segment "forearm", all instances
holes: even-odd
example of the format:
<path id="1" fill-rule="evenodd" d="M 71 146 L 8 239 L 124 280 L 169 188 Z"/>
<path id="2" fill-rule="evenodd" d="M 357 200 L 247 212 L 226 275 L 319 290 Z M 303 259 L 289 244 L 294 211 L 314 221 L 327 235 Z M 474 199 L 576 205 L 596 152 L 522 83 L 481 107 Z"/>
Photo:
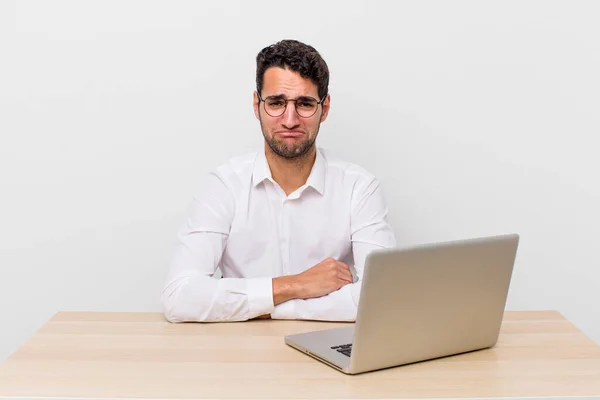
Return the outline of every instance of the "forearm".
<path id="1" fill-rule="evenodd" d="M 276 307 L 275 314 L 271 317 L 276 318 L 294 319 L 298 317 L 295 309 L 297 304 L 308 304 L 312 311 L 304 313 L 302 319 L 314 319 L 337 320 L 341 317 L 329 318 L 325 315 L 315 319 L 313 311 L 320 309 L 332 309 L 332 305 L 337 305 L 341 300 L 347 304 L 340 304 L 341 309 L 347 310 L 349 305 L 348 299 L 352 301 L 352 296 L 332 294 L 342 289 L 353 281 L 352 273 L 347 265 L 332 258 L 327 258 L 318 264 L 299 274 L 275 278 L 273 280 L 273 302 Z M 342 318 L 347 321 L 349 313 L 345 311 Z M 306 309 L 306 305 L 300 307 Z M 317 308 L 312 309 L 312 305 Z"/>
<path id="2" fill-rule="evenodd" d="M 170 322 L 184 322 L 188 321 L 199 322 L 234 321 L 242 321 L 254 318 L 259 315 L 271 313 L 273 309 L 271 280 L 267 278 L 244 279 L 232 278 L 214 279 L 207 276 L 198 275 L 194 276 L 182 276 L 168 284 L 163 291 L 162 298 L 165 316 Z"/>
<path id="3" fill-rule="evenodd" d="M 298 298 L 276 305 L 270 317 L 274 319 L 290 319 L 311 320 L 334 321 L 355 321 L 357 312 L 357 303 L 354 299 L 358 297 L 360 293 L 354 293 L 360 290 L 360 282 L 347 285 L 336 291 L 322 297 L 306 299 Z"/>
<path id="4" fill-rule="evenodd" d="M 272 282 L 273 294 L 273 304 L 276 306 L 280 304 L 294 299 L 299 299 L 303 297 L 301 292 L 302 288 L 298 283 L 297 275 L 291 275 L 289 276 L 284 276 L 273 278 Z"/>

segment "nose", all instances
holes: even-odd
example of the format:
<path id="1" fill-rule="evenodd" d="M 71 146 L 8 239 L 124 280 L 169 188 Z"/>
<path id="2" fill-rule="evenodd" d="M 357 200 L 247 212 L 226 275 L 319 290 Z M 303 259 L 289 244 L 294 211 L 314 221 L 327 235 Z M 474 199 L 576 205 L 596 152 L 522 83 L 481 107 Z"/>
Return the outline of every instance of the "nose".
<path id="1" fill-rule="evenodd" d="M 297 113 L 295 108 L 295 104 L 293 101 L 289 101 L 283 115 L 281 116 L 282 120 L 282 124 L 286 129 L 290 129 L 299 126 L 299 117 Z"/>

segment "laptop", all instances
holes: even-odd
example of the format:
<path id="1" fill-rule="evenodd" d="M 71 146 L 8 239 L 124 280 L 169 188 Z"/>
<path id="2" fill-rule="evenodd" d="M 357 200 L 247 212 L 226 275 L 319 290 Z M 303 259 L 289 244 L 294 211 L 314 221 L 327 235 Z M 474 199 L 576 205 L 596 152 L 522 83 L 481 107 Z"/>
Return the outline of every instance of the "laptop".
<path id="1" fill-rule="evenodd" d="M 366 258 L 356 322 L 348 326 L 285 336 L 285 343 L 346 374 L 355 374 L 403 365 L 493 347 L 498 340 L 520 235 L 505 235 L 422 245 L 406 248 L 373 250 Z"/>

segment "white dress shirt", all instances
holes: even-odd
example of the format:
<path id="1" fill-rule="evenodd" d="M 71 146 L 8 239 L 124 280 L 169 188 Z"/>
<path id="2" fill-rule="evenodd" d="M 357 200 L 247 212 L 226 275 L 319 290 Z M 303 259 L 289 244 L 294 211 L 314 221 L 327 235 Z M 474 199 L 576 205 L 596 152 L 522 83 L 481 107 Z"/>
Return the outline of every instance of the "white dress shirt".
<path id="1" fill-rule="evenodd" d="M 190 216 L 179 232 L 179 242 L 175 250 L 162 296 L 165 316 L 170 322 L 199 321 L 242 321 L 270 313 L 273 319 L 298 319 L 355 321 L 365 258 L 374 249 L 396 247 L 393 231 L 387 220 L 387 209 L 378 180 L 361 167 L 335 158 L 321 148 L 317 148 L 316 159 L 306 183 L 288 196 L 273 179 L 263 151 L 232 159 L 206 176 L 193 198 Z M 355 282 L 327 295 L 318 298 L 289 300 L 274 307 L 271 278 L 301 273 L 329 257 L 345 262 L 350 268 Z M 218 266 L 221 270 L 223 278 L 213 278 Z"/>

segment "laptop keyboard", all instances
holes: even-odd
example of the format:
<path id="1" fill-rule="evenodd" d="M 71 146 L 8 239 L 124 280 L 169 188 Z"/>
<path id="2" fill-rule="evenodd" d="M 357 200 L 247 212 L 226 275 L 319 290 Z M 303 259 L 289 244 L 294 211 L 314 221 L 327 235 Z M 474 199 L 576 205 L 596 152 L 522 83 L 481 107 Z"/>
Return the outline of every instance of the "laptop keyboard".
<path id="1" fill-rule="evenodd" d="M 332 346 L 331 349 L 333 349 L 349 357 L 351 356 L 352 343 L 348 344 L 340 345 L 336 346 Z"/>

